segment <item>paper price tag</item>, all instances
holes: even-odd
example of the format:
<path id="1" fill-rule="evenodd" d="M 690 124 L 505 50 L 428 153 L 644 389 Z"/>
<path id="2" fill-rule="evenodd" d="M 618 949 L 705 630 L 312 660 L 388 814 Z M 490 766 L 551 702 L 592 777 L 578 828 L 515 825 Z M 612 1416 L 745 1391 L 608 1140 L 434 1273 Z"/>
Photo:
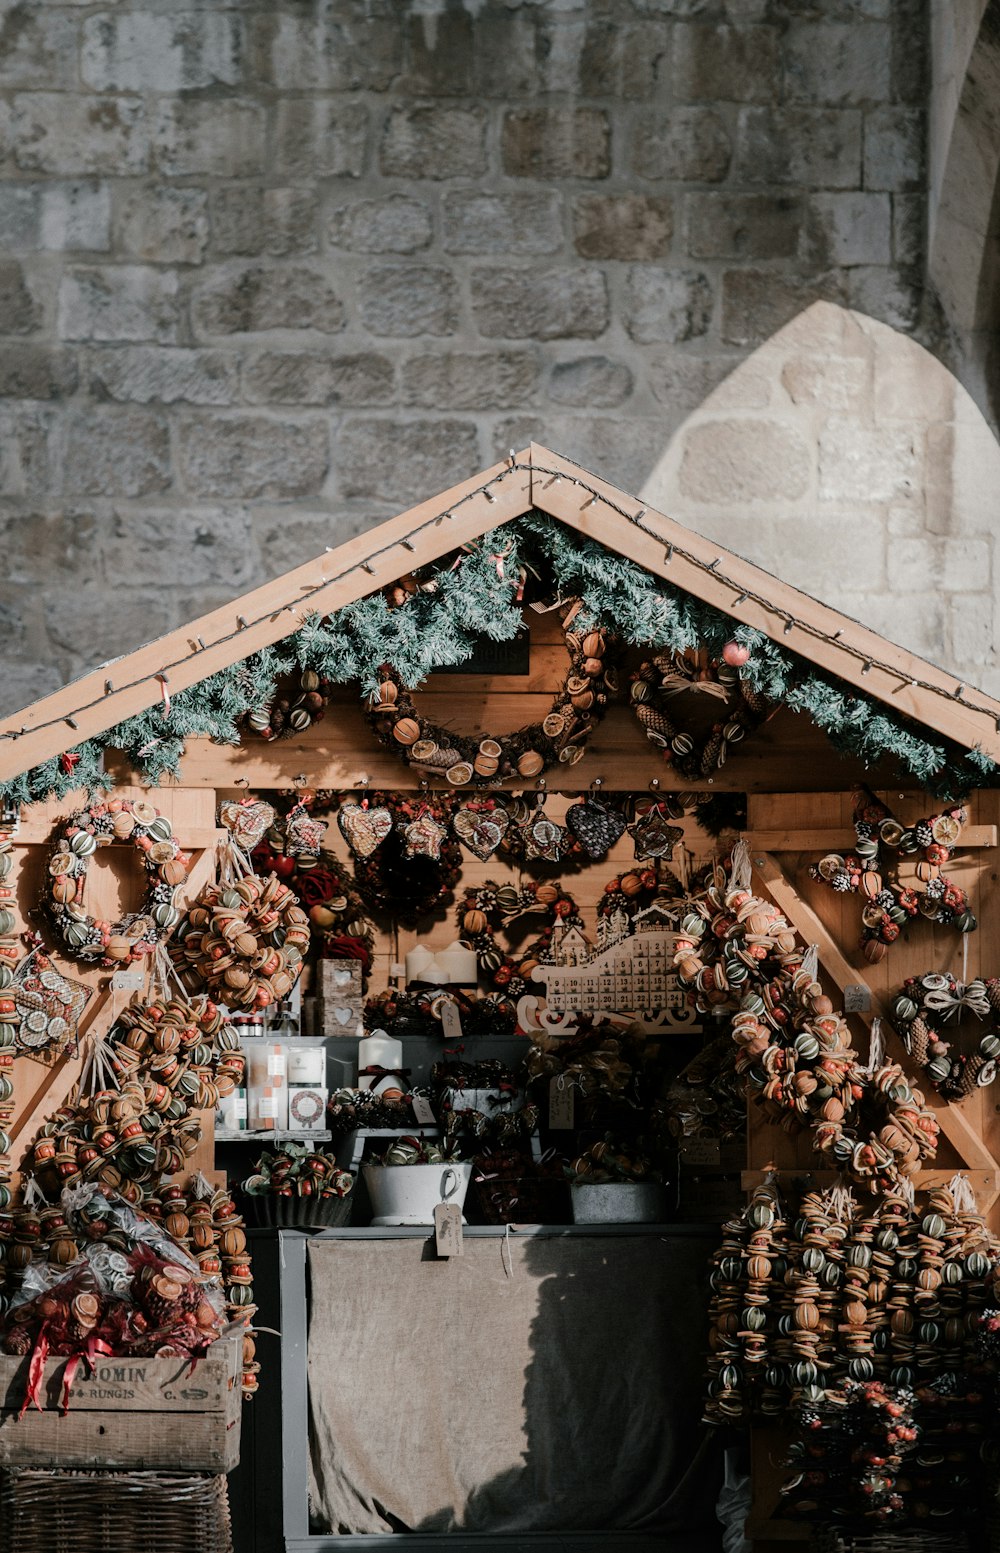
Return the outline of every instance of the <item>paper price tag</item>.
<path id="1" fill-rule="evenodd" d="M 284 1076 L 286 1068 L 286 1058 L 284 1052 L 268 1053 L 267 1064 L 267 1072 L 270 1077 Z"/>
<path id="2" fill-rule="evenodd" d="M 116 991 L 127 991 L 140 990 L 144 983 L 144 972 L 140 969 L 124 970 L 116 971 L 112 977 L 112 988 Z"/>
<path id="3" fill-rule="evenodd" d="M 441 1202 L 436 1205 L 434 1211 L 434 1221 L 437 1255 L 443 1257 L 461 1256 L 464 1252 L 461 1209 L 456 1203 Z"/>
<path id="4" fill-rule="evenodd" d="M 233 1114 L 237 1120 L 246 1120 L 248 1113 L 248 1105 L 246 1095 L 237 1093 L 234 1097 L 232 1104 Z"/>
<path id="5" fill-rule="evenodd" d="M 442 1008 L 442 1025 L 445 1038 L 450 1041 L 460 1041 L 463 1037 L 460 1013 L 457 1004 L 450 1000 L 444 1002 Z"/>
<path id="6" fill-rule="evenodd" d="M 412 1105 L 414 1120 L 420 1125 L 436 1125 L 436 1118 L 429 1099 L 425 1096 L 415 1094 L 412 1098 Z"/>
<path id="7" fill-rule="evenodd" d="M 844 987 L 844 1014 L 870 1012 L 872 1004 L 871 999 L 871 989 L 865 984 L 849 984 Z"/>
<path id="8" fill-rule="evenodd" d="M 555 1130 L 571 1130 L 574 1126 L 574 1090 L 571 1083 L 562 1075 L 557 1075 L 550 1080 L 549 1093 L 549 1127 Z"/>
<path id="9" fill-rule="evenodd" d="M 273 1119 L 276 1115 L 277 1107 L 275 1099 L 269 1096 L 259 1098 L 257 1110 L 259 1115 L 262 1119 Z"/>

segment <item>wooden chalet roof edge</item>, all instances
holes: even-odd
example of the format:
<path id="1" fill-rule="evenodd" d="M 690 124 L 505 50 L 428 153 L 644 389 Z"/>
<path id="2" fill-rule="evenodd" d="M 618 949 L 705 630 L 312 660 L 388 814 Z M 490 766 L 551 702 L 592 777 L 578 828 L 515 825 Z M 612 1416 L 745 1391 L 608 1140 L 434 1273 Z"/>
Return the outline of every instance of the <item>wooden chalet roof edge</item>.
<path id="1" fill-rule="evenodd" d="M 941 736 L 1000 760 L 1000 702 L 978 690 L 959 693 L 956 678 L 652 508 L 541 444 L 530 447 L 185 625 L 88 674 L 17 713 L 0 718 L 0 780 L 10 778 L 156 704 L 166 687 L 174 693 L 289 635 L 308 612 L 332 613 L 413 568 L 426 565 L 535 507 L 749 626 L 755 627 L 814 664 Z"/>

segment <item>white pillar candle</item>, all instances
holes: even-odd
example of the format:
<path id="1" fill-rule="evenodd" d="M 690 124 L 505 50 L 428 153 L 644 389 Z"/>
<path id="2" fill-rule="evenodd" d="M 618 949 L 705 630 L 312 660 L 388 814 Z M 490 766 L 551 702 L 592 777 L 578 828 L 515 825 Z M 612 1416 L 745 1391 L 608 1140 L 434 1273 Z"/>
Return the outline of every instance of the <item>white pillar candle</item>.
<path id="1" fill-rule="evenodd" d="M 369 1036 L 363 1038 L 359 1043 L 359 1070 L 372 1066 L 378 1066 L 389 1069 L 400 1069 L 403 1063 L 403 1049 L 401 1040 L 391 1038 L 384 1030 L 376 1030 Z"/>
<path id="2" fill-rule="evenodd" d="M 420 979 L 425 983 L 438 986 L 447 985 L 450 979 L 449 973 L 440 958 L 433 958 L 424 966 Z"/>
<path id="3" fill-rule="evenodd" d="M 474 985 L 478 978 L 478 965 L 476 951 L 456 941 L 447 949 L 437 954 L 437 964 L 447 972 L 449 983 L 459 985 Z"/>
<path id="4" fill-rule="evenodd" d="M 430 950 L 423 944 L 418 943 L 405 955 L 405 973 L 407 982 L 415 981 L 424 979 L 424 970 L 432 961 L 433 957 Z"/>

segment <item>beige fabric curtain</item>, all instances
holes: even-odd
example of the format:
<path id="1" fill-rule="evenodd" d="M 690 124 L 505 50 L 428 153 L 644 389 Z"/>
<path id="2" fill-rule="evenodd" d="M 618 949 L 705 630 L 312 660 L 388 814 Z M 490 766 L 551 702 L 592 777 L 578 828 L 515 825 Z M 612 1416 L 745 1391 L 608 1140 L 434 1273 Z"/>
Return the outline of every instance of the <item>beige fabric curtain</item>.
<path id="1" fill-rule="evenodd" d="M 309 1248 L 310 1493 L 314 1530 L 330 1534 L 454 1530 L 504 1532 L 645 1528 L 690 1525 L 694 1499 L 709 1517 L 713 1498 L 700 1416 L 706 1242 L 657 1236 L 512 1237 L 466 1240 L 463 1257 L 439 1262 L 422 1239 L 314 1241 Z"/>

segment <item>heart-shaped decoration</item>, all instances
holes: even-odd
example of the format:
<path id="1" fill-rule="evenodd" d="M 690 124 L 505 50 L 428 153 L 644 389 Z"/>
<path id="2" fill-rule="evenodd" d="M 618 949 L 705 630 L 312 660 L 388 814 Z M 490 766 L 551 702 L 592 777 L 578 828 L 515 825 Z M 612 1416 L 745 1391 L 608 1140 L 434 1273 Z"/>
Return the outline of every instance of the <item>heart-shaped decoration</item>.
<path id="1" fill-rule="evenodd" d="M 661 806 L 657 804 L 635 820 L 629 831 L 634 843 L 634 855 L 638 860 L 662 858 L 668 860 L 672 859 L 674 847 L 683 840 L 683 829 L 669 822 L 669 817 Z"/>
<path id="2" fill-rule="evenodd" d="M 447 827 L 441 823 L 427 810 L 402 827 L 406 857 L 410 859 L 418 857 L 425 857 L 438 862 L 447 836 Z"/>
<path id="3" fill-rule="evenodd" d="M 336 969 L 333 974 L 334 984 L 339 987 L 349 984 L 353 981 L 353 973 L 349 970 Z"/>
<path id="4" fill-rule="evenodd" d="M 499 805 L 485 811 L 472 806 L 460 808 L 455 814 L 452 822 L 454 831 L 459 840 L 478 858 L 483 861 L 489 860 L 500 845 L 509 827 L 510 818 L 506 810 Z"/>
<path id="5" fill-rule="evenodd" d="M 350 803 L 342 805 L 338 814 L 338 823 L 345 840 L 356 857 L 365 859 L 371 856 L 391 832 L 393 823 L 391 812 L 385 807 L 371 808 L 364 799 L 360 804 Z"/>
<path id="6" fill-rule="evenodd" d="M 565 816 L 567 828 L 592 859 L 601 860 L 622 835 L 626 827 L 625 819 L 617 810 L 611 809 L 590 798 L 581 803 L 571 805 Z"/>
<path id="7" fill-rule="evenodd" d="M 354 1010 L 348 1007 L 343 1007 L 335 1006 L 333 1010 L 334 1017 L 338 1024 L 342 1026 L 347 1025 L 349 1021 L 356 1017 Z"/>
<path id="8" fill-rule="evenodd" d="M 220 823 L 229 831 L 233 841 L 244 851 L 251 852 L 259 845 L 275 818 L 275 812 L 272 806 L 260 800 L 239 802 L 228 802 L 221 805 L 219 815 Z"/>
<path id="9" fill-rule="evenodd" d="M 566 834 L 564 829 L 538 809 L 520 828 L 526 858 L 554 862 L 559 861 L 565 848 Z"/>

